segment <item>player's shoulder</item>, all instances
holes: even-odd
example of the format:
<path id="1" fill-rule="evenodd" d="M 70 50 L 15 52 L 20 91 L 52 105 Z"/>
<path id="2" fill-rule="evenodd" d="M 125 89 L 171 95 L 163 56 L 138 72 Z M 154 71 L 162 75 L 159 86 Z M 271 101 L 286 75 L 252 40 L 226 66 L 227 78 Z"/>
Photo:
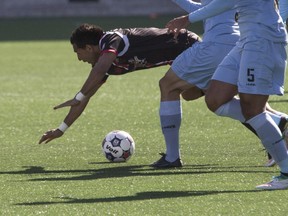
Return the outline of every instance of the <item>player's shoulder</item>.
<path id="1" fill-rule="evenodd" d="M 115 30 L 111 30 L 104 32 L 104 33 L 100 40 L 100 45 L 108 42 L 110 43 L 114 41 L 118 41 L 122 40 L 124 36 L 123 32 L 118 30 L 119 29 L 113 29 Z"/>
<path id="2" fill-rule="evenodd" d="M 104 32 L 103 36 L 101 37 L 103 38 L 116 37 L 120 37 L 124 34 L 123 33 L 122 29 L 114 29 L 112 30 L 111 30 Z"/>

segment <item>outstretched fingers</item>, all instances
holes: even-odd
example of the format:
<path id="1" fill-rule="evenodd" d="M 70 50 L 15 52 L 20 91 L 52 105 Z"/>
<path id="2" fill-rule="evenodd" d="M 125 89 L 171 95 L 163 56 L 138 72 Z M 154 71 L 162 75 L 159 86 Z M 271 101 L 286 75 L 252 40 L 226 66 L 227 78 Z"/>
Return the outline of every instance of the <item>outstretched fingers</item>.
<path id="1" fill-rule="evenodd" d="M 170 21 L 166 24 L 166 28 L 168 28 L 168 33 L 170 33 L 174 34 L 174 38 L 177 38 L 180 30 L 175 24 L 175 19 L 174 19 Z"/>
<path id="2" fill-rule="evenodd" d="M 54 130 L 50 130 L 43 134 L 40 140 L 39 139 L 39 144 L 40 144 L 44 142 L 45 144 L 51 141 L 56 138 L 61 137 L 63 134 L 63 132 L 58 129 L 52 129 Z"/>
<path id="3" fill-rule="evenodd" d="M 175 18 L 171 20 L 166 24 L 166 28 L 168 28 L 168 33 L 172 33 L 174 34 L 174 38 L 177 38 L 181 29 L 185 29 L 188 26 L 189 22 L 187 14 L 186 16 L 183 16 Z"/>
<path id="4" fill-rule="evenodd" d="M 52 135 L 51 137 L 52 131 L 46 131 L 48 132 L 44 133 L 39 141 L 39 144 L 44 143 L 42 142 L 49 143 L 47 142 L 51 141 L 51 139 Z"/>

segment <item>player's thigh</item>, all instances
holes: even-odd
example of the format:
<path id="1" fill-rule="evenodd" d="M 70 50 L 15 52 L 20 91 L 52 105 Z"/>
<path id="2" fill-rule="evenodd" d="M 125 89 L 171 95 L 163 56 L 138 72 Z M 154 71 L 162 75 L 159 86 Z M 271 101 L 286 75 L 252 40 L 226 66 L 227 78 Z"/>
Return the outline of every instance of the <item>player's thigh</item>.
<path id="1" fill-rule="evenodd" d="M 212 80 L 216 80 L 222 82 L 222 83 L 226 83 L 237 86 L 239 73 L 239 63 L 241 59 L 241 47 L 235 46 L 228 55 L 225 56 L 221 63 L 220 63 L 212 77 Z M 213 91 L 217 91 L 217 89 L 213 89 Z M 212 86 L 208 87 L 211 88 L 211 87 Z"/>
<path id="2" fill-rule="evenodd" d="M 171 67 L 178 77 L 197 87 L 201 89 L 207 89 L 212 76 L 214 73 L 217 67 L 221 62 L 226 55 L 233 47 L 232 45 L 228 45 L 215 43 L 211 42 L 200 42 L 195 44 L 191 47 L 180 54 L 173 62 Z"/>
<path id="3" fill-rule="evenodd" d="M 169 89 L 170 91 L 174 89 L 183 89 L 183 90 L 193 86 L 194 85 L 191 85 L 184 80 L 183 80 L 176 75 L 172 68 L 169 68 L 169 69 L 164 76 L 160 79 L 159 83 L 161 90 L 163 87 L 163 91 Z"/>
<path id="4" fill-rule="evenodd" d="M 181 92 L 185 91 L 185 90 L 193 87 L 194 86 L 184 80 L 180 79 L 174 72 L 171 68 L 170 68 L 163 78 L 160 79 L 159 83 L 161 94 L 161 100 L 178 100 L 180 97 Z"/>
<path id="5" fill-rule="evenodd" d="M 182 98 L 187 101 L 195 100 L 203 96 L 204 96 L 204 91 L 199 88 L 195 86 L 194 86 L 186 90 L 184 90 L 181 94 Z"/>
<path id="6" fill-rule="evenodd" d="M 213 112 L 214 112 L 222 105 L 226 103 L 232 99 L 237 93 L 237 86 L 233 85 L 232 84 L 216 80 L 211 80 L 210 85 L 208 89 L 205 94 L 205 101 L 208 108 Z"/>
<path id="7" fill-rule="evenodd" d="M 241 52 L 239 47 L 234 47 L 232 51 L 227 55 L 217 68 L 213 76 L 208 89 L 206 92 L 205 99 L 207 105 L 210 110 L 214 112 L 223 104 L 227 103 L 229 101 L 238 93 L 237 86 L 239 71 L 238 63 L 240 60 L 240 54 Z"/>

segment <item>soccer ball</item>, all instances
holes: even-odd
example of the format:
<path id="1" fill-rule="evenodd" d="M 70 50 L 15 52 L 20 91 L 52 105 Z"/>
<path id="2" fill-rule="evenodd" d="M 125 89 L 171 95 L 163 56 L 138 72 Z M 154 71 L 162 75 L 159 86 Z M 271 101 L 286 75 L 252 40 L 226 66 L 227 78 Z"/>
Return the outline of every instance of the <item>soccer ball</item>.
<path id="1" fill-rule="evenodd" d="M 133 139 L 130 134 L 124 131 L 118 130 L 114 130 L 116 131 L 112 131 L 106 135 L 102 143 L 102 149 L 103 153 L 108 160 L 112 162 L 124 162 L 130 159 L 130 158 L 133 154 L 135 150 L 135 143 Z"/>

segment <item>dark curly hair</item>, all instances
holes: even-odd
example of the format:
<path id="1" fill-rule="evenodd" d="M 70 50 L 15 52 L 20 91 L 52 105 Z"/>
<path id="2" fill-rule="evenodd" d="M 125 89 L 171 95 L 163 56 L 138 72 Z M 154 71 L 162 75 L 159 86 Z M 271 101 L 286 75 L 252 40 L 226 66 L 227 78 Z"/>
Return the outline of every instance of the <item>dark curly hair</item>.
<path id="1" fill-rule="evenodd" d="M 82 24 L 72 32 L 70 39 L 71 44 L 75 44 L 78 48 L 85 48 L 86 45 L 98 45 L 99 43 L 100 38 L 103 36 L 103 29 L 100 27 L 90 24 L 85 23 L 83 24 Z"/>

